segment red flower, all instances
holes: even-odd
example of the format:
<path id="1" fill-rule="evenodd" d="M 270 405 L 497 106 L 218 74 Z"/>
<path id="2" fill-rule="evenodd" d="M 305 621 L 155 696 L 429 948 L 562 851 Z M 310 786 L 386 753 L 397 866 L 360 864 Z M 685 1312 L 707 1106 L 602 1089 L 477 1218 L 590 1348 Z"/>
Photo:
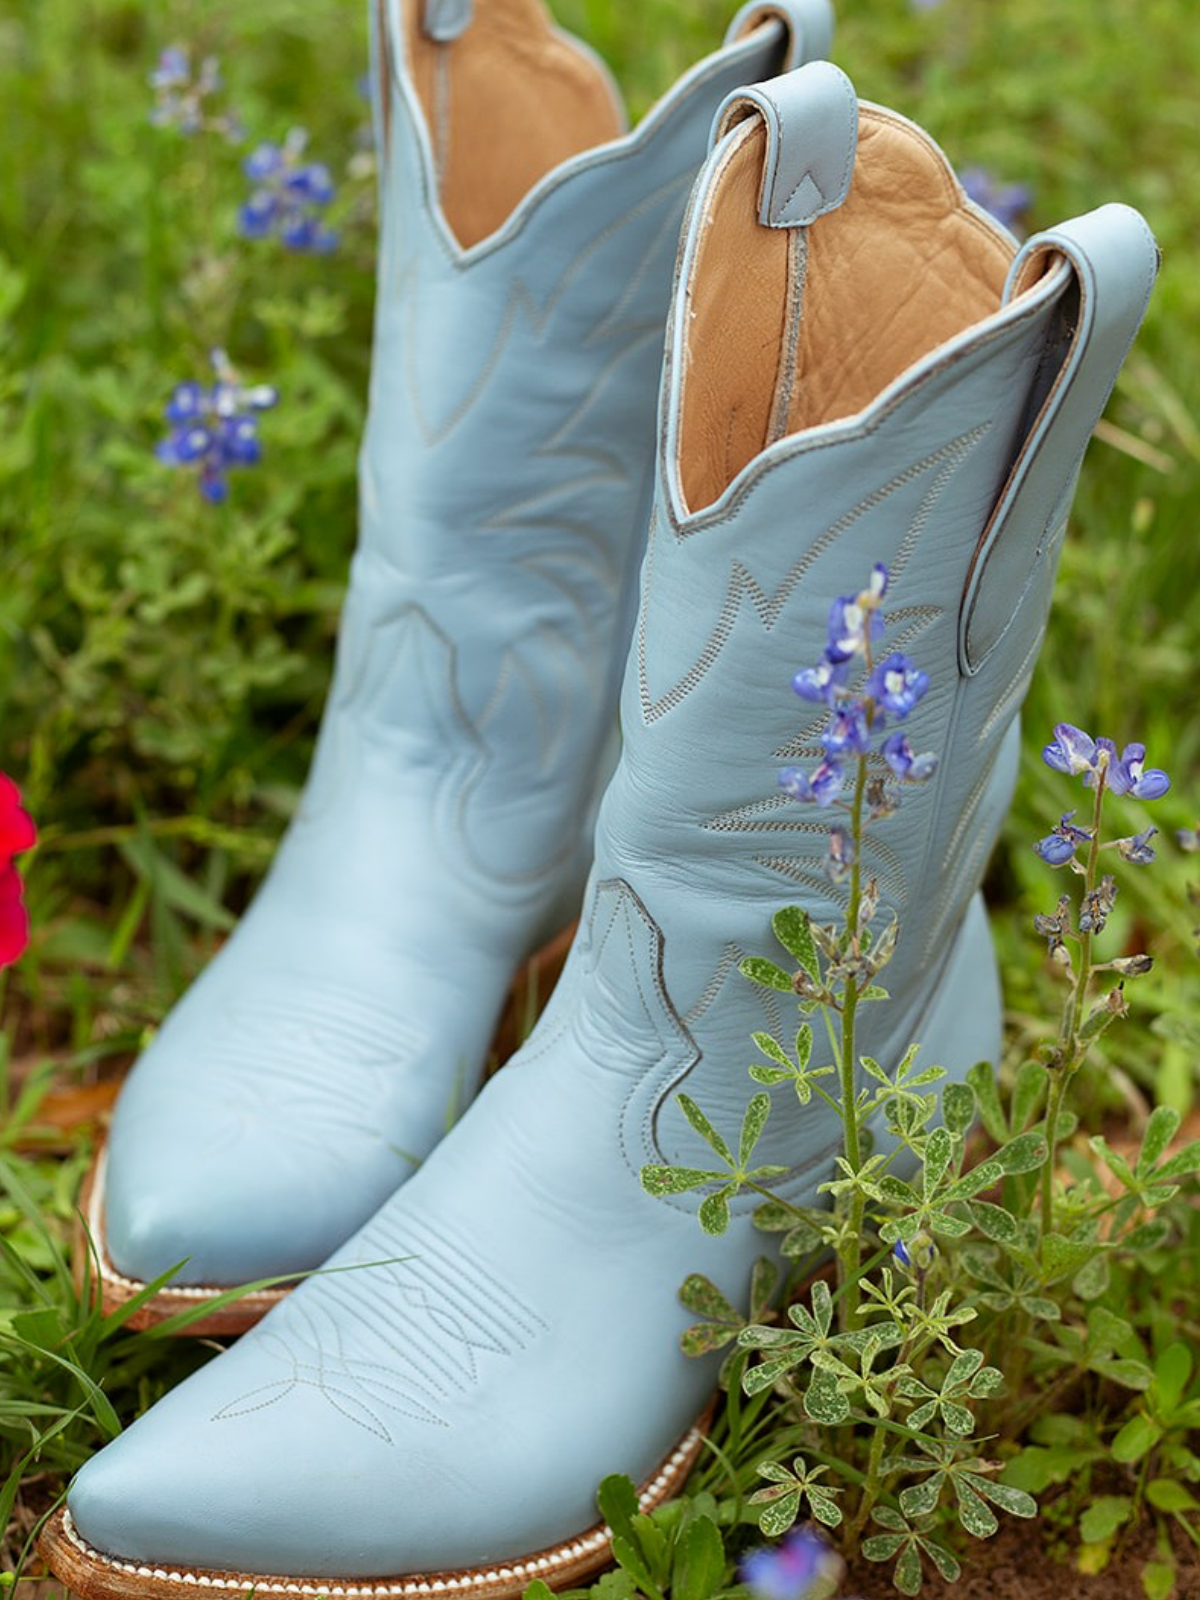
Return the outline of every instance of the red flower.
<path id="1" fill-rule="evenodd" d="M 15 962 L 26 948 L 29 938 L 28 916 L 23 901 L 21 879 L 12 861 L 13 856 L 34 847 L 37 837 L 34 821 L 22 807 L 20 792 L 15 784 L 4 774 L 0 772 L 0 968 Z"/>

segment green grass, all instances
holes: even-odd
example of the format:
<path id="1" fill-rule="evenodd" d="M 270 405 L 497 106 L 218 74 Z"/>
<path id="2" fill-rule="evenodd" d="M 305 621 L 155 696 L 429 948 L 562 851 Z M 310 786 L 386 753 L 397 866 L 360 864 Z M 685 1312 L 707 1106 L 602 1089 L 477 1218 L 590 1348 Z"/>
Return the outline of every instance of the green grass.
<path id="1" fill-rule="evenodd" d="M 128 1059 L 245 903 L 297 798 L 321 704 L 355 521 L 354 463 L 365 400 L 373 287 L 372 179 L 345 176 L 369 113 L 356 86 L 366 67 L 365 26 L 357 0 L 0 0 L 0 765 L 21 781 L 44 834 L 29 877 L 35 944 L 0 989 L 0 1527 L 8 1523 L 0 1569 L 18 1570 L 33 1522 L 85 1457 L 202 1356 L 104 1324 L 77 1301 L 63 1255 L 88 1135 L 29 1144 L 46 1093 L 103 1079 Z M 1088 461 L 1063 565 L 1049 639 L 1028 703 L 1023 781 L 989 884 L 1019 1059 L 1055 997 L 1027 924 L 1057 891 L 1028 846 L 1062 810 L 1061 787 L 1037 759 L 1051 723 L 1064 717 L 1123 740 L 1140 736 L 1177 781 L 1154 815 L 1167 840 L 1200 809 L 1200 720 L 1192 713 L 1200 633 L 1200 289 L 1195 230 L 1195 85 L 1200 79 L 1200 35 L 1176 0 L 952 0 L 922 16 L 898 0 L 846 3 L 836 50 L 863 95 L 918 118 L 959 165 L 980 163 L 1036 189 L 1033 228 L 1117 198 L 1144 210 L 1164 248 L 1164 268 L 1146 325 Z M 146 77 L 161 47 L 179 38 L 217 53 L 252 138 L 276 138 L 300 122 L 341 181 L 339 254 L 314 260 L 237 242 L 231 216 L 244 189 L 236 151 L 148 127 Z M 1087 1087 L 1091 1117 L 1164 1098 L 1185 1111 L 1196 1098 L 1199 990 L 1188 888 L 1200 875 L 1168 842 L 1155 869 L 1134 880 L 1122 904 L 1122 928 L 1154 949 L 1159 966 L 1136 990 L 1134 1024 L 1107 1041 Z M 225 343 L 249 378 L 275 381 L 284 398 L 264 426 L 265 465 L 237 480 L 231 505 L 215 512 L 151 458 L 165 398 L 176 380 L 201 374 L 211 344 Z M 682 68 L 717 41 L 733 7 L 713 0 L 561 0 L 557 15 L 609 57 L 639 114 Z"/>

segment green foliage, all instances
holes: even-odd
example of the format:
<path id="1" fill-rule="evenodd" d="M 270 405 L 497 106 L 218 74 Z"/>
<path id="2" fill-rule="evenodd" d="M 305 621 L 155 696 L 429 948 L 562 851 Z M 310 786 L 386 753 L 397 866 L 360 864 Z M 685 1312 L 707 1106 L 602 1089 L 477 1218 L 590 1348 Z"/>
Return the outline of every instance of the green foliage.
<path id="1" fill-rule="evenodd" d="M 367 112 L 354 87 L 366 64 L 362 5 L 325 0 L 211 0 L 202 8 L 137 0 L 0 0 L 0 765 L 20 779 L 44 832 L 30 875 L 35 947 L 10 978 L 0 1061 L 0 1508 L 13 1514 L 1 1564 L 19 1573 L 33 1523 L 91 1451 L 206 1354 L 99 1320 L 73 1285 L 64 1255 L 86 1142 L 60 1156 L 24 1154 L 50 1087 L 78 1085 L 130 1056 L 247 901 L 297 800 L 327 679 L 355 520 L 354 465 L 365 400 L 373 288 L 370 175 L 346 176 Z M 1194 688 L 1200 549 L 1193 527 L 1200 482 L 1200 310 L 1189 141 L 1200 40 L 1174 0 L 1119 0 L 1107 28 L 1078 0 L 951 1 L 929 12 L 870 0 L 840 8 L 837 48 L 865 95 L 921 119 L 958 164 L 981 162 L 1036 187 L 1035 228 L 1117 196 L 1145 209 L 1166 256 L 1148 321 L 1089 460 L 1060 569 L 1060 598 L 1026 707 L 1023 778 L 991 877 L 1015 1052 L 999 1085 L 987 1064 L 969 1075 L 974 1101 L 916 1061 L 860 1063 L 867 1094 L 894 1133 L 923 1155 L 938 1093 L 950 1144 L 934 1142 L 927 1180 L 839 1168 L 837 1194 L 907 1241 L 917 1273 L 867 1267 L 864 1320 L 885 1342 L 844 1337 L 834 1324 L 846 1297 L 831 1290 L 825 1333 L 774 1315 L 763 1268 L 741 1314 L 713 1285 L 685 1284 L 695 1352 L 724 1350 L 729 1396 L 691 1500 L 622 1530 L 632 1563 L 599 1581 L 600 1600 L 668 1592 L 705 1600 L 733 1578 L 708 1529 L 678 1540 L 690 1505 L 733 1551 L 797 1488 L 797 1516 L 819 1515 L 823 1484 L 847 1534 L 867 1461 L 859 1446 L 886 1405 L 891 1459 L 931 1461 L 920 1439 L 971 1454 L 980 1440 L 1005 1466 L 982 1480 L 1042 1497 L 1102 1554 L 1135 1517 L 1154 1521 L 1160 1542 L 1142 1577 L 1147 1596 L 1167 1600 L 1175 1571 L 1164 1529 L 1196 1537 L 1196 1382 L 1170 1351 L 1199 1334 L 1200 1224 L 1187 1205 L 1196 1164 L 1156 1112 L 1139 1156 L 1116 1148 L 1111 1122 L 1143 1101 L 1186 1115 L 1200 1085 L 1200 977 L 1182 953 L 1192 942 L 1191 863 L 1170 855 L 1123 888 L 1113 947 L 1150 928 L 1157 966 L 1138 986 L 1129 1022 L 1101 1034 L 1080 1070 L 1074 1101 L 1092 1156 L 1061 1118 L 1061 1184 L 1044 1249 L 1029 1231 L 1035 1174 L 1016 1165 L 968 1194 L 981 1137 L 997 1152 L 1043 1125 L 1048 1073 L 1036 1053 L 1058 972 L 1030 962 L 1017 910 L 1042 903 L 1045 876 L 1027 844 L 1062 807 L 1060 781 L 1037 760 L 1042 733 L 1063 714 L 1062 684 L 1087 685 L 1075 715 L 1170 751 L 1177 778 L 1200 764 Z M 237 150 L 148 127 L 146 77 L 160 48 L 179 37 L 221 55 L 231 97 L 256 138 L 302 123 L 343 184 L 342 251 L 317 263 L 235 240 L 231 218 L 244 189 Z M 263 425 L 264 461 L 215 512 L 150 455 L 172 383 L 201 373 L 215 343 L 283 396 Z M 733 6 L 722 0 L 556 0 L 557 15 L 612 60 L 637 114 L 720 37 Z M 909 1594 L 925 1570 L 957 1575 L 957 1499 L 942 1478 L 935 1514 L 906 1519 L 897 1496 L 935 1480 L 939 1469 L 904 1468 L 858 1532 Z M 833 952 L 801 911 L 774 921 L 786 966 L 752 956 L 750 971 L 811 1015 Z M 787 1297 L 844 1238 L 844 1220 L 761 1197 L 755 1219 L 788 1263 Z M 756 1037 L 755 1085 L 819 1110 L 832 1079 L 804 1019 L 793 1044 Z M 711 1227 L 724 1227 L 733 1194 L 768 1177 L 741 1148 L 668 1193 L 699 1189 Z M 809 1340 L 808 1355 L 765 1381 L 751 1376 L 800 1347 L 738 1344 L 748 1328 Z M 1163 835 L 1196 824 L 1184 780 L 1160 807 Z M 813 1458 L 820 1426 L 839 1429 L 836 1460 Z M 1009 1376 L 1005 1394 L 970 1389 L 998 1365 Z M 1143 824 L 1133 804 L 1116 802 L 1126 832 Z M 1110 1531 L 1123 1499 L 1134 1515 Z"/>

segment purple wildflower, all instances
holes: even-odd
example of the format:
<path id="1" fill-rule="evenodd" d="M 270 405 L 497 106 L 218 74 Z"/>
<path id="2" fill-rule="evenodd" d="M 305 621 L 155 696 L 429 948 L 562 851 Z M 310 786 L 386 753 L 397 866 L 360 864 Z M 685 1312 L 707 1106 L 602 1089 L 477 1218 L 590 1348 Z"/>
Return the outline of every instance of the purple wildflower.
<path id="1" fill-rule="evenodd" d="M 938 757 L 931 752 L 915 755 L 906 736 L 898 732 L 886 739 L 881 747 L 881 753 L 895 775 L 907 782 L 918 783 L 928 781 L 937 770 Z"/>
<path id="2" fill-rule="evenodd" d="M 883 710 L 901 719 L 905 718 L 927 692 L 929 685 L 928 675 L 913 664 L 908 656 L 895 651 L 875 667 L 868 681 L 867 692 Z"/>
<path id="3" fill-rule="evenodd" d="M 801 698 L 812 703 L 823 703 L 832 707 L 835 703 L 837 693 L 845 684 L 850 669 L 846 661 L 835 663 L 827 658 L 823 658 L 815 667 L 801 669 L 792 680 L 793 691 Z"/>
<path id="4" fill-rule="evenodd" d="M 210 354 L 217 381 L 208 387 L 194 381 L 177 384 L 164 411 L 173 431 L 155 447 L 155 456 L 166 465 L 196 470 L 201 494 L 212 503 L 224 502 L 228 493 L 227 472 L 232 468 L 257 464 L 261 457 L 257 413 L 277 404 L 277 391 L 269 385 L 244 386 L 223 350 L 217 349 Z"/>
<path id="5" fill-rule="evenodd" d="M 801 769 L 792 767 L 782 769 L 779 774 L 779 783 L 793 799 L 814 803 L 821 807 L 827 807 L 836 799 L 844 784 L 844 770 L 833 761 L 825 760 L 820 763 L 810 776 Z"/>
<path id="6" fill-rule="evenodd" d="M 258 239 L 276 236 L 290 250 L 328 253 L 337 247 L 338 235 L 321 221 L 320 212 L 334 199 L 336 190 L 326 165 L 302 160 L 309 136 L 303 129 L 292 129 L 281 145 L 267 142 L 258 146 L 244 162 L 244 172 L 256 187 L 239 211 L 239 228 L 244 237 Z"/>
<path id="7" fill-rule="evenodd" d="M 870 643 L 882 635 L 884 623 L 878 609 L 888 589 L 889 575 L 887 567 L 882 563 L 875 563 L 867 586 L 855 596 L 843 596 L 833 602 L 828 619 L 829 640 L 826 652 L 826 659 L 834 665 L 850 660 L 854 655 L 867 653 Z"/>
<path id="8" fill-rule="evenodd" d="M 1074 825 L 1070 819 L 1076 814 L 1072 811 L 1063 815 L 1051 834 L 1037 842 L 1033 848 L 1047 864 L 1056 867 L 1062 866 L 1074 858 L 1076 851 L 1081 844 L 1090 844 L 1092 837 L 1091 833 Z"/>
<path id="9" fill-rule="evenodd" d="M 960 176 L 961 184 L 969 199 L 1011 230 L 1017 229 L 1033 201 L 1033 192 L 1027 184 L 1000 184 L 993 174 L 983 167 L 972 167 L 964 170 Z"/>
<path id="10" fill-rule="evenodd" d="M 756 1549 L 745 1556 L 740 1565 L 740 1576 L 757 1600 L 816 1600 L 817 1596 L 830 1594 L 844 1568 L 841 1560 L 819 1535 L 806 1527 L 790 1532 L 777 1546 Z"/>
<path id="11" fill-rule="evenodd" d="M 828 855 L 826 862 L 826 871 L 829 878 L 835 884 L 842 882 L 852 869 L 856 856 L 853 838 L 849 831 L 843 828 L 837 827 L 830 830 Z"/>
<path id="12" fill-rule="evenodd" d="M 204 131 L 219 132 L 233 144 L 244 138 L 244 130 L 239 119 L 228 111 L 217 113 L 210 103 L 224 88 L 218 59 L 212 56 L 203 58 L 194 77 L 190 50 L 177 44 L 168 47 L 161 52 L 156 68 L 147 79 L 155 93 L 155 104 L 150 114 L 151 123 L 161 127 L 171 127 L 188 136 Z"/>
<path id="13" fill-rule="evenodd" d="M 822 736 L 822 745 L 828 758 L 841 758 L 866 754 L 869 748 L 869 731 L 864 707 L 858 702 L 853 702 L 834 711 L 829 723 Z"/>
<path id="14" fill-rule="evenodd" d="M 1145 746 L 1139 743 L 1132 743 L 1126 746 L 1119 759 L 1110 763 L 1107 776 L 1107 786 L 1116 795 L 1127 795 L 1144 800 L 1154 800 L 1166 793 L 1170 787 L 1170 779 L 1164 770 L 1144 768 Z"/>
<path id="15" fill-rule="evenodd" d="M 1043 749 L 1043 761 L 1054 770 L 1073 776 L 1095 772 L 1098 749 L 1097 742 L 1082 730 L 1067 723 L 1059 723 L 1054 728 L 1055 740 Z"/>
<path id="16" fill-rule="evenodd" d="M 1118 850 L 1122 857 L 1134 864 L 1148 864 L 1155 859 L 1156 853 L 1149 842 L 1159 831 L 1155 828 L 1151 827 L 1133 836 L 1116 840 Z"/>

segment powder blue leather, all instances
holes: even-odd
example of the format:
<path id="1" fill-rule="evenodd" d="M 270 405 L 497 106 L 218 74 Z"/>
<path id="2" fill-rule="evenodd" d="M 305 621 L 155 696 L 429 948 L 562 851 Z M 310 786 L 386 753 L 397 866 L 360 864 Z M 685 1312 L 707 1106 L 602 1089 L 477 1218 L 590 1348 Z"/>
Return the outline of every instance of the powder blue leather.
<path id="1" fill-rule="evenodd" d="M 715 109 L 733 88 L 780 63 L 792 32 L 826 38 L 827 0 L 794 0 L 790 29 L 777 20 L 727 45 L 685 75 L 635 132 L 550 171 L 496 234 L 464 252 L 452 238 L 437 203 L 433 158 L 414 88 L 400 69 L 383 176 L 383 229 L 369 422 L 361 460 L 361 525 L 338 646 L 337 670 L 304 798 L 267 879 L 236 933 L 170 1015 L 123 1090 L 112 1129 L 107 1172 L 107 1247 L 118 1271 L 146 1280 L 188 1257 L 177 1283 L 222 1285 L 316 1266 L 407 1177 L 474 1093 L 506 988 L 521 960 L 576 913 L 587 870 L 603 747 L 612 728 L 653 476 L 654 404 L 678 229 Z M 470 24 L 470 5 L 429 5 L 426 25 L 450 40 Z"/>
<path id="2" fill-rule="evenodd" d="M 941 768 L 874 837 L 865 856 L 903 930 L 887 978 L 894 1002 L 866 1008 L 862 1047 L 892 1065 L 912 1038 L 956 1075 L 999 1044 L 999 996 L 978 881 L 1008 801 L 1017 751 L 1017 720 L 1044 616 L 1051 569 L 1019 519 L 1003 527 L 1036 566 L 1036 586 L 1013 585 L 1010 625 L 965 673 L 957 649 L 976 548 L 1055 375 L 1061 378 L 1040 456 L 1071 481 L 1076 406 L 1098 409 L 1136 322 L 1154 252 L 1139 218 L 1109 207 L 1049 235 L 1066 258 L 1027 299 L 1005 305 L 897 378 L 861 414 L 780 440 L 749 462 L 712 507 L 686 510 L 675 466 L 689 287 L 725 139 L 701 174 L 683 243 L 663 384 L 658 487 L 622 704 L 625 746 L 600 811 L 583 921 L 564 976 L 530 1042 L 482 1094 L 422 1168 L 331 1261 L 338 1272 L 309 1280 L 244 1339 L 159 1404 L 80 1473 L 68 1504 L 84 1540 L 129 1560 L 359 1580 L 509 1560 L 575 1535 L 595 1520 L 594 1487 L 610 1471 L 645 1480 L 706 1403 L 715 1369 L 680 1355 L 678 1283 L 697 1269 L 742 1301 L 752 1260 L 764 1247 L 741 1200 L 725 1237 L 703 1237 L 690 1198 L 650 1199 L 637 1179 L 644 1162 L 707 1164 L 708 1153 L 677 1109 L 681 1086 L 731 1135 L 749 1093 L 750 1031 L 795 1027 L 794 1009 L 736 972 L 743 953 L 775 954 L 768 919 L 789 899 L 834 918 L 845 897 L 822 873 L 829 816 L 794 804 L 775 785 L 780 761 L 814 759 L 821 718 L 789 692 L 792 673 L 822 653 L 830 597 L 859 589 L 875 559 L 890 564 L 889 637 L 929 671 L 933 684 L 907 725 L 915 749 L 941 751 Z M 839 1134 L 827 1107 L 803 1107 L 779 1088 L 760 1154 L 789 1166 L 784 1192 L 809 1199 L 830 1169 Z M 1085 252 L 1098 271 L 1072 363 L 1063 329 Z M 790 163 L 788 108 L 806 81 L 769 86 Z"/>
<path id="3" fill-rule="evenodd" d="M 758 218 L 766 227 L 785 228 L 810 225 L 820 216 L 838 208 L 846 198 L 853 174 L 858 125 L 858 101 L 846 75 L 826 60 L 811 63 L 802 83 L 790 76 L 779 79 L 776 86 L 758 85 L 734 92 L 718 111 L 714 132 L 722 134 L 757 110 L 767 132 L 767 150 Z"/>

